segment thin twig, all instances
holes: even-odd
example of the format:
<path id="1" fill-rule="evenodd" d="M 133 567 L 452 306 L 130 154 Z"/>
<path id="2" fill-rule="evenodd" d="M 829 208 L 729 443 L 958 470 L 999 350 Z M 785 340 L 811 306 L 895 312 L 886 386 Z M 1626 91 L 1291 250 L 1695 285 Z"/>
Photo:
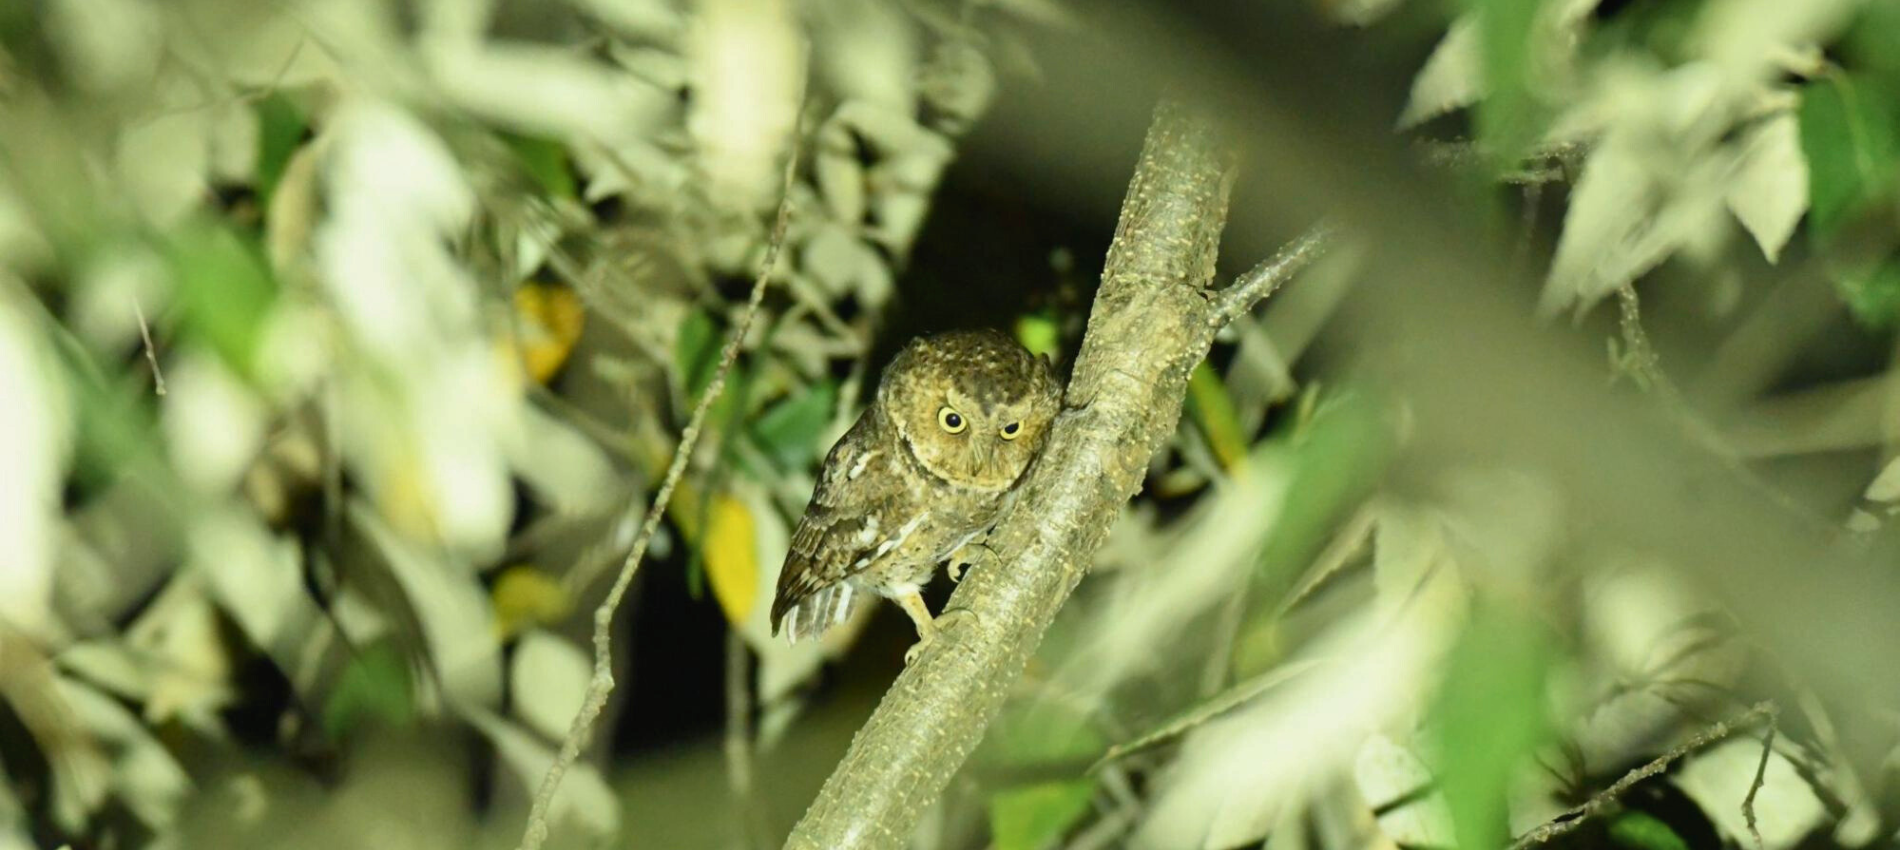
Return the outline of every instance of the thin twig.
<path id="1" fill-rule="evenodd" d="M 1773 702 L 1765 701 L 1756 704 L 1733 719 L 1716 723 L 1649 762 L 1631 771 L 1584 803 L 1533 829 L 1516 839 L 1510 846 L 1510 850 L 1520 850 L 1542 844 L 1574 830 L 1604 811 L 1623 794 L 1641 782 L 1662 773 L 1673 763 L 1690 754 L 1731 736 L 1737 732 L 1766 718 L 1772 721 L 1778 709 Z"/>
<path id="2" fill-rule="evenodd" d="M 754 848 L 767 846 L 754 792 L 753 748 L 751 723 L 752 697 L 750 686 L 750 653 L 743 636 L 736 630 L 729 630 L 727 635 L 726 680 L 727 725 L 724 746 L 729 786 L 740 821 L 739 827 L 744 837 L 743 846 Z"/>
<path id="3" fill-rule="evenodd" d="M 1325 251 L 1334 239 L 1333 227 L 1323 222 L 1313 226 L 1273 255 L 1236 279 L 1234 283 L 1214 294 L 1215 308 L 1208 320 L 1216 327 L 1221 327 L 1251 309 L 1253 305 L 1274 293 L 1277 289 Z"/>
<path id="4" fill-rule="evenodd" d="M 612 619 L 634 576 L 699 439 L 707 414 L 723 391 L 731 369 L 757 315 L 785 238 L 793 201 L 791 191 L 800 149 L 795 142 L 787 157 L 782 194 L 764 256 L 745 309 L 724 345 L 716 372 L 695 407 L 661 485 L 650 506 L 641 529 L 607 597 L 594 612 L 594 670 L 581 707 L 535 796 L 519 850 L 539 850 L 549 833 L 547 813 L 562 779 L 590 738 L 594 726 L 615 684 L 611 665 Z"/>
<path id="5" fill-rule="evenodd" d="M 1757 795 L 1764 783 L 1766 770 L 1777 731 L 1776 714 L 1771 704 L 1766 732 L 1764 736 L 1761 756 L 1753 779 L 1741 806 L 1747 828 L 1754 842 L 1756 850 L 1764 850 L 1764 844 L 1758 825 L 1754 803 Z"/>
<path id="6" fill-rule="evenodd" d="M 135 315 L 143 343 L 144 353 L 150 367 L 154 380 L 154 394 L 161 397 L 167 394 L 164 378 L 157 359 L 153 340 L 146 317 L 142 310 L 142 305 L 135 294 L 132 299 Z"/>

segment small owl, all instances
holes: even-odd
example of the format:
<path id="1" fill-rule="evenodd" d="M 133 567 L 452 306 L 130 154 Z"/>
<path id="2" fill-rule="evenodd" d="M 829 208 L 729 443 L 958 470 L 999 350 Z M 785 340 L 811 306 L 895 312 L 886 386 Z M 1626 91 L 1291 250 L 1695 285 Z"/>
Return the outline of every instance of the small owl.
<path id="1" fill-rule="evenodd" d="M 1035 357 L 1002 332 L 983 330 L 951 332 L 911 341 L 886 368 L 874 400 L 828 454 L 815 491 L 791 539 L 771 615 L 775 635 L 783 623 L 791 641 L 814 636 L 845 619 L 865 593 L 896 600 L 915 623 L 923 646 L 934 637 L 934 621 L 919 592 L 940 564 L 992 527 L 1010 494 L 1040 450 L 1059 405 L 1060 390 L 1046 359 Z"/>

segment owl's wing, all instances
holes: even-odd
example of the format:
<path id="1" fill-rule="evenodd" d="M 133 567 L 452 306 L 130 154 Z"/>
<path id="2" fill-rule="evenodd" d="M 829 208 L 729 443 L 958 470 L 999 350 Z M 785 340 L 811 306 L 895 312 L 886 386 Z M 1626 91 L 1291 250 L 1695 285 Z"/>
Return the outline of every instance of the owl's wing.
<path id="1" fill-rule="evenodd" d="M 771 615 L 774 635 L 789 615 L 791 639 L 815 634 L 847 617 L 857 601 L 852 588 L 844 581 L 880 543 L 876 508 L 886 495 L 881 489 L 890 487 L 889 476 L 875 468 L 883 459 L 874 437 L 876 426 L 868 411 L 828 453 L 812 498 L 791 537 L 788 554 L 781 571 Z"/>

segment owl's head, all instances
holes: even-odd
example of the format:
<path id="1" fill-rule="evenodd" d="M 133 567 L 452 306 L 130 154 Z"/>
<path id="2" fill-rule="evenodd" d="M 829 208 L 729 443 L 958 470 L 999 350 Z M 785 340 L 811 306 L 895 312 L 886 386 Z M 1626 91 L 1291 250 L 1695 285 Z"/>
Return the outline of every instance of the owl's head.
<path id="1" fill-rule="evenodd" d="M 1038 453 L 1059 407 L 1060 390 L 1047 360 L 1034 356 L 1007 335 L 992 330 L 950 332 L 911 341 L 884 371 L 877 400 L 902 445 L 931 473 L 956 484 L 1000 491 L 1013 485 Z"/>

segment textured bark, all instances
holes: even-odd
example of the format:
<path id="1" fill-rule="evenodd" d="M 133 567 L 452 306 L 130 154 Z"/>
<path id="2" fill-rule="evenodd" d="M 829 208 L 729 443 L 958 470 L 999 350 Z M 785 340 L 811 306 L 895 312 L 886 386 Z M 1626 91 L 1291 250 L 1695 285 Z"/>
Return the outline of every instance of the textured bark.
<path id="1" fill-rule="evenodd" d="M 1023 485 L 1017 504 L 989 540 L 997 559 L 970 572 L 946 606 L 975 614 L 957 619 L 899 676 L 788 840 L 788 849 L 845 850 L 904 847 L 919 817 L 954 775 L 1000 710 L 1057 611 L 1083 577 L 1121 508 L 1139 488 L 1151 456 L 1176 428 L 1191 367 L 1203 359 L 1221 322 L 1210 284 L 1233 176 L 1233 160 L 1210 121 L 1179 104 L 1163 103 L 1155 112 L 1130 188 L 1059 420 L 1041 458 Z"/>

